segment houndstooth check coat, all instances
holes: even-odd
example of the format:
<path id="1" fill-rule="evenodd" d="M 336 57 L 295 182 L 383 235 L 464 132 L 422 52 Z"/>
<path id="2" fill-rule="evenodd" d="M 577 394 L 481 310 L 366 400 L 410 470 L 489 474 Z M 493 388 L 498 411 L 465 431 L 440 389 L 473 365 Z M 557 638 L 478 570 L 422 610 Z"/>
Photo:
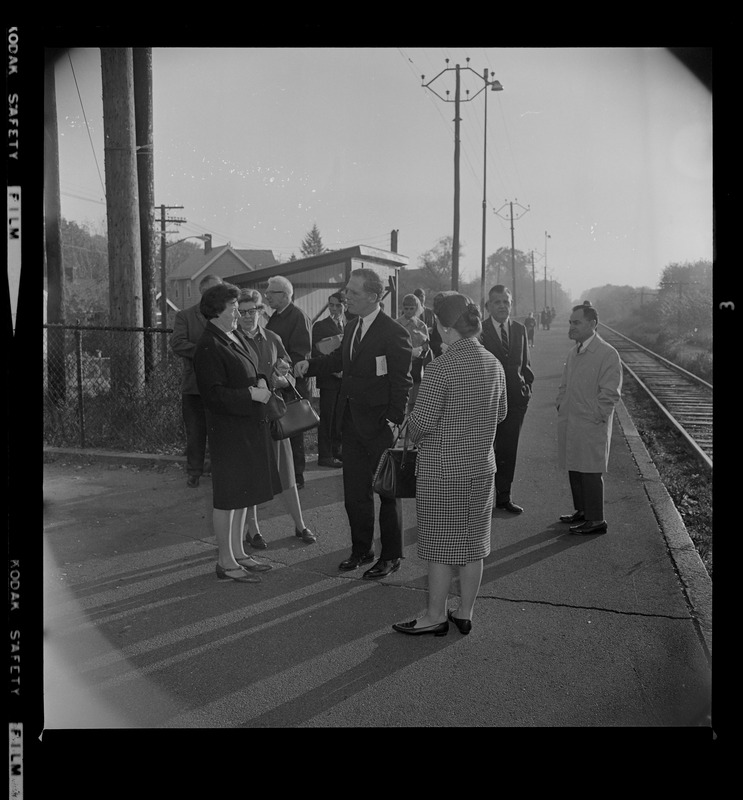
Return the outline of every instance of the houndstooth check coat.
<path id="1" fill-rule="evenodd" d="M 454 343 L 428 366 L 424 374 L 416 404 L 408 419 L 408 428 L 411 439 L 418 444 L 416 505 L 418 537 L 417 553 L 419 558 L 444 564 L 463 565 L 489 555 L 495 467 L 493 445 L 497 426 L 507 415 L 506 381 L 502 365 L 476 338 L 465 338 Z"/>

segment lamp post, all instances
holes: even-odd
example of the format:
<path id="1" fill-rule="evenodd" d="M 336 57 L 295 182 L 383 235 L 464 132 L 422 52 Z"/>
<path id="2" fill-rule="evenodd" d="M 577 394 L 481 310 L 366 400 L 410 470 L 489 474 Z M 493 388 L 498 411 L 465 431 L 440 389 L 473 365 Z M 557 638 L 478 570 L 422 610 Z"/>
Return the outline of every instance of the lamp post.
<path id="1" fill-rule="evenodd" d="M 487 154 L 487 100 L 488 92 L 485 90 L 484 101 L 484 136 L 483 159 L 483 189 L 482 212 L 482 243 L 481 266 L 481 313 L 484 318 L 485 311 L 485 282 L 486 260 L 486 190 L 487 176 L 486 172 Z M 498 80 L 488 80 L 488 72 L 486 68 L 482 75 L 486 90 L 489 86 L 491 91 L 502 91 L 503 87 Z M 490 72 L 491 78 L 494 73 Z"/>

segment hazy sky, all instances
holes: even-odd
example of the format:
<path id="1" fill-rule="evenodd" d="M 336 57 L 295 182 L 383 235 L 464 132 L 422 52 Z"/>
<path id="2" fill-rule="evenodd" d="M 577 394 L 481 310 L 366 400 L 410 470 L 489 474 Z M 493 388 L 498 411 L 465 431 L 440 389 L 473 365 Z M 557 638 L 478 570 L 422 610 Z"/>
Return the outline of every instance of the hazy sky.
<path id="1" fill-rule="evenodd" d="M 655 286 L 666 264 L 712 258 L 712 98 L 705 86 L 664 48 L 290 48 L 153 48 L 155 203 L 185 207 L 172 213 L 188 220 L 169 241 L 191 234 L 212 233 L 214 244 L 272 250 L 280 261 L 299 254 L 302 239 L 316 223 L 326 247 L 336 249 L 362 243 L 389 250 L 391 229 L 399 229 L 399 250 L 416 268 L 419 256 L 453 233 L 455 64 L 461 69 L 460 274 L 465 281 L 479 277 L 481 267 L 483 179 L 485 174 L 487 254 L 511 245 L 509 202 L 514 203 L 516 249 L 535 252 L 538 275 L 543 275 L 546 241 L 548 274 L 576 299 L 585 290 L 608 283 Z M 62 214 L 67 219 L 94 224 L 105 219 L 103 133 L 99 50 L 72 49 L 56 66 Z M 485 91 L 467 102 L 482 86 L 485 68 L 504 88 L 487 96 L 487 171 L 483 164 Z M 448 68 L 432 85 L 445 100 L 421 85 Z"/>

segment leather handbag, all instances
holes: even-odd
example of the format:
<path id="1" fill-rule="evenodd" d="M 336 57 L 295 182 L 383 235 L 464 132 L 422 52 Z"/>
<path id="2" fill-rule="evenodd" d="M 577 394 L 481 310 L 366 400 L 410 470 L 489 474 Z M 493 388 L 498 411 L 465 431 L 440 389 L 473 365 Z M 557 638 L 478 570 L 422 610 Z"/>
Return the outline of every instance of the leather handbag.
<path id="1" fill-rule="evenodd" d="M 272 422 L 282 417 L 286 411 L 286 404 L 284 400 L 278 392 L 272 390 L 271 396 L 264 406 L 265 419 Z"/>
<path id="2" fill-rule="evenodd" d="M 310 400 L 303 398 L 296 389 L 292 387 L 296 397 L 285 402 L 286 409 L 283 415 L 271 422 L 271 435 L 273 439 L 278 440 L 287 439 L 311 429 L 319 425 L 319 417 L 312 407 Z"/>
<path id="3" fill-rule="evenodd" d="M 407 420 L 401 429 L 398 439 L 394 446 L 385 450 L 380 459 L 373 481 L 373 489 L 379 495 L 388 498 L 413 498 L 416 494 L 416 477 L 417 447 L 408 445 Z M 402 447 L 398 445 L 405 429 Z"/>

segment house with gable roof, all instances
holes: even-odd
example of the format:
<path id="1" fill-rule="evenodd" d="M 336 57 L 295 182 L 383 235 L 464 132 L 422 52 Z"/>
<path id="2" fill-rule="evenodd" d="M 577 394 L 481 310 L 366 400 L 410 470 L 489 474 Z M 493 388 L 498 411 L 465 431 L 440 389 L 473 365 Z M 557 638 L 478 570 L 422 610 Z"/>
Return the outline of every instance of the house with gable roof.
<path id="1" fill-rule="evenodd" d="M 180 310 L 194 305 L 200 298 L 198 284 L 206 274 L 214 274 L 224 279 L 237 273 L 244 273 L 267 268 L 279 264 L 271 250 L 240 250 L 234 248 L 229 244 L 213 247 L 210 238 L 205 241 L 204 249 L 195 253 L 177 267 L 168 277 L 168 303 Z"/>

